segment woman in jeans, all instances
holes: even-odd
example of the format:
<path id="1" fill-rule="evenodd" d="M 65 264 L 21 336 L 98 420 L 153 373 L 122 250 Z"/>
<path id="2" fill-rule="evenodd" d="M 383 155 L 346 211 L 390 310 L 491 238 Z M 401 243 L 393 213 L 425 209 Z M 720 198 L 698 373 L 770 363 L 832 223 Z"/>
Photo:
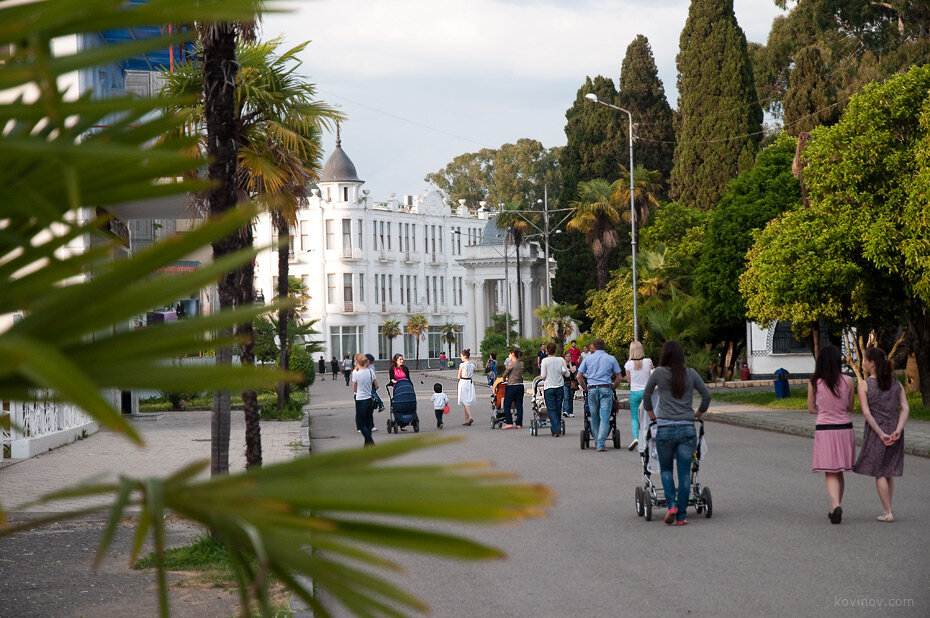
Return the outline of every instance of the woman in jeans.
<path id="1" fill-rule="evenodd" d="M 666 524 L 687 525 L 686 513 L 690 492 L 690 469 L 692 456 L 697 445 L 697 437 L 694 424 L 706 412 L 711 400 L 710 392 L 696 371 L 685 367 L 683 349 L 677 341 L 667 341 L 662 348 L 658 366 L 649 377 L 643 395 L 643 405 L 651 420 L 657 423 L 656 446 L 660 467 L 662 485 L 669 509 L 664 520 Z M 701 402 L 696 415 L 692 408 L 694 389 L 701 394 Z M 660 396 L 657 410 L 653 409 L 652 394 L 657 389 Z M 676 466 L 678 474 L 678 487 L 676 496 L 673 471 Z"/>
<path id="2" fill-rule="evenodd" d="M 540 362 L 540 375 L 544 381 L 544 396 L 549 418 L 551 431 L 554 438 L 562 435 L 561 428 L 561 414 L 563 403 L 563 390 L 569 371 L 563 358 L 556 355 L 556 343 L 549 343 L 546 348 L 548 356 Z"/>
<path id="3" fill-rule="evenodd" d="M 504 370 L 502 377 L 507 383 L 505 391 L 503 404 L 506 418 L 506 422 L 500 429 L 522 429 L 523 413 L 524 386 L 523 382 L 524 366 L 522 360 L 522 351 L 514 347 L 508 357 L 509 363 Z M 516 412 L 516 424 L 511 411 L 512 405 Z"/>
<path id="4" fill-rule="evenodd" d="M 373 416 L 374 401 L 373 394 L 377 389 L 378 385 L 374 370 L 370 367 L 370 363 L 364 354 L 359 353 L 354 357 L 358 368 L 352 375 L 356 414 L 356 424 L 364 439 L 364 446 L 373 446 L 374 442 L 372 438 Z"/>

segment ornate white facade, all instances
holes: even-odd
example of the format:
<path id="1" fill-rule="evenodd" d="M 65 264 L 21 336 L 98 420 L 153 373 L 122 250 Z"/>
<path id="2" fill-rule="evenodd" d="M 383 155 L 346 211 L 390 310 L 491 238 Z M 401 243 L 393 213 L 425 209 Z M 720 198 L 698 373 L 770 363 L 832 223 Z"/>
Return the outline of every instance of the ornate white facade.
<path id="1" fill-rule="evenodd" d="M 311 298 L 305 303 L 304 320 L 318 320 L 316 327 L 323 335 L 326 360 L 362 351 L 387 360 L 391 353 L 403 352 L 410 360 L 416 357 L 416 340 L 404 334 L 389 343 L 379 332 L 384 319 L 397 320 L 403 328 L 411 314 L 423 314 L 430 324 L 430 334 L 420 341 L 419 358 L 434 359 L 449 346 L 440 340 L 440 327 L 448 323 L 458 324 L 461 335 L 451 351 L 455 358 L 463 347 L 477 352 L 492 313 L 505 311 L 503 240 L 494 232 L 493 215 L 483 210 L 472 212 L 464 204 L 453 208 L 436 192 L 378 202 L 371 198 L 337 138 L 336 148 L 325 165 L 319 182 L 297 212 L 297 228 L 291 230 L 290 276 L 301 278 Z M 522 249 L 526 324 L 535 324 L 531 311 L 538 305 L 544 285 L 539 246 L 525 245 Z M 269 249 L 256 258 L 256 293 L 267 299 L 275 298 L 277 286 L 277 253 Z M 270 216 L 265 214 L 256 221 L 254 238 L 257 246 L 267 246 L 278 241 Z M 514 248 L 510 247 L 511 313 L 516 316 L 517 306 Z"/>

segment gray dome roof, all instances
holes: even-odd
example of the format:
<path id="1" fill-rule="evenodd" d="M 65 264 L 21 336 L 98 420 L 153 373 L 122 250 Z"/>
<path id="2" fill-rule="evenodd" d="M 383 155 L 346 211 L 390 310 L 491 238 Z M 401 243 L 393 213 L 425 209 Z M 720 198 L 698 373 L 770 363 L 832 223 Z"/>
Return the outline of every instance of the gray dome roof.
<path id="1" fill-rule="evenodd" d="M 490 245 L 503 244 L 507 233 L 507 229 L 498 229 L 497 224 L 496 212 L 495 214 L 489 217 L 484 229 L 482 236 L 479 242 L 482 245 Z"/>
<path id="2" fill-rule="evenodd" d="M 341 147 L 341 140 L 337 131 L 337 136 L 335 149 L 326 162 L 320 175 L 320 182 L 364 182 L 358 178 L 355 166 L 346 154 Z"/>

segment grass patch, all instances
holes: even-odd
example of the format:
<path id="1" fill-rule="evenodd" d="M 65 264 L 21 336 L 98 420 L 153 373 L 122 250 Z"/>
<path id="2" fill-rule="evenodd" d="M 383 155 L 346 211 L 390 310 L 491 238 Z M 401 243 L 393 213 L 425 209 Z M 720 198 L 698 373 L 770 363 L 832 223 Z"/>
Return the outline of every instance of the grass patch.
<path id="1" fill-rule="evenodd" d="M 772 409 L 799 409 L 806 410 L 807 406 L 806 395 L 806 387 L 793 387 L 795 394 L 788 398 L 776 399 L 774 391 L 742 391 L 734 389 L 723 392 L 716 392 L 712 394 L 713 399 L 726 402 L 757 406 Z M 920 420 L 930 420 L 930 408 L 921 405 L 921 398 L 919 393 L 908 394 L 908 401 L 910 409 L 909 418 Z M 861 408 L 857 398 L 853 412 L 861 415 Z"/>
<path id="2" fill-rule="evenodd" d="M 172 403 L 163 397 L 153 397 L 140 401 L 140 412 L 160 412 L 178 410 Z M 204 393 L 190 400 L 185 406 L 185 410 L 203 410 L 212 408 L 212 393 Z M 260 408 L 268 403 L 277 401 L 276 393 L 268 391 L 258 393 L 258 401 Z M 291 401 L 303 405 L 307 403 L 307 396 L 306 391 L 299 390 L 291 393 Z M 231 393 L 231 406 L 240 408 L 243 404 L 240 393 Z M 290 420 L 299 420 L 299 415 L 296 419 Z"/>
<path id="3" fill-rule="evenodd" d="M 209 570 L 227 570 L 232 576 L 230 563 L 225 546 L 215 540 L 210 536 L 205 534 L 198 537 L 192 544 L 180 547 L 167 549 L 165 553 L 165 569 L 174 571 Z M 133 569 L 146 569 L 155 567 L 154 553 L 149 553 L 134 564 Z"/>

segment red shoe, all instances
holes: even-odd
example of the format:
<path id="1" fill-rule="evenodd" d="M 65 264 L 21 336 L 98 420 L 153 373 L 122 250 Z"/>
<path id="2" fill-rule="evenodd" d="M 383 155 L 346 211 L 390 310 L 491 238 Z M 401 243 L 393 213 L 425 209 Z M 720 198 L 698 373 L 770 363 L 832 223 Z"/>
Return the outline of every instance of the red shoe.
<path id="1" fill-rule="evenodd" d="M 677 508 L 672 506 L 668 511 L 664 519 L 664 522 L 669 525 L 672 525 L 675 521 L 677 514 Z"/>
<path id="2" fill-rule="evenodd" d="M 503 430 L 513 429 L 515 425 L 511 424 L 504 424 L 506 425 L 502 425 L 501 428 Z"/>
<path id="3" fill-rule="evenodd" d="M 681 521 L 676 521 L 675 524 L 677 526 L 683 526 L 688 524 L 687 520 L 679 520 Z"/>

